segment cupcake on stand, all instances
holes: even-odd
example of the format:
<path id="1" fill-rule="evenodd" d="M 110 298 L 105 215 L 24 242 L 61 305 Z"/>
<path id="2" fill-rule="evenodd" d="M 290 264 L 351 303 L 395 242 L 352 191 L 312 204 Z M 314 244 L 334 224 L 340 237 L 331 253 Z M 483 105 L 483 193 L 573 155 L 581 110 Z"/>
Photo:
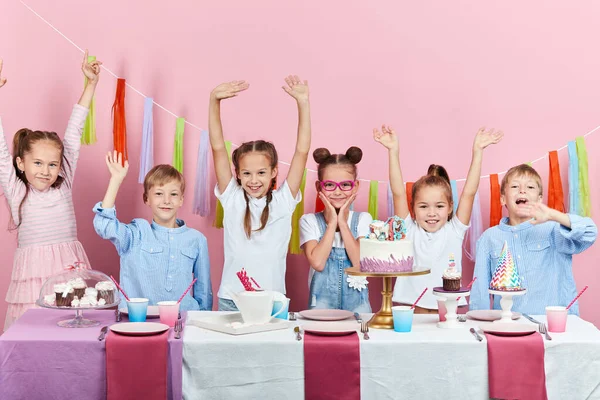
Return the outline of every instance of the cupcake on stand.
<path id="1" fill-rule="evenodd" d="M 505 241 L 499 258 L 498 263 L 491 280 L 489 288 L 489 293 L 493 295 L 498 295 L 502 297 L 500 303 L 502 310 L 501 319 L 493 322 L 501 322 L 512 323 L 516 322 L 512 318 L 512 313 L 513 297 L 524 295 L 527 291 L 521 284 L 521 280 L 513 257 L 507 246 L 507 242 Z"/>
<path id="2" fill-rule="evenodd" d="M 461 272 L 456 269 L 454 254 L 450 253 L 449 258 L 448 267 L 444 272 L 442 277 L 443 285 L 442 287 L 433 287 L 433 294 L 444 299 L 446 308 L 446 321 L 441 321 L 436 324 L 440 328 L 448 329 L 459 328 L 460 326 L 457 320 L 457 306 L 459 297 L 471 295 L 469 288 L 461 286 Z"/>

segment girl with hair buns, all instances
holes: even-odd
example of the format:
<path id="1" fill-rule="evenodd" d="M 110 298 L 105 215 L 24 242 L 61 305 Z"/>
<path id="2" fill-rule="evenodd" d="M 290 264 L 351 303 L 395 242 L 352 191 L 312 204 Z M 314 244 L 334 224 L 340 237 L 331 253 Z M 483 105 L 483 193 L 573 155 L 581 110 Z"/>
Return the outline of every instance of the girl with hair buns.
<path id="1" fill-rule="evenodd" d="M 217 181 L 215 194 L 224 208 L 224 262 L 218 306 L 221 311 L 237 311 L 229 293 L 243 292 L 244 288 L 235 274 L 243 268 L 264 289 L 285 293 L 285 279 L 287 250 L 292 231 L 291 222 L 292 215 L 301 198 L 299 190 L 310 148 L 311 133 L 308 82 L 300 80 L 298 76 L 288 76 L 285 80 L 287 85 L 282 88 L 297 102 L 298 116 L 298 126 L 295 150 L 286 179 L 279 188 L 274 189 L 278 172 L 278 159 L 276 149 L 272 143 L 260 140 L 243 143 L 231 154 L 236 174 L 231 171 L 224 140 L 220 114 L 220 101 L 236 96 L 250 86 L 244 81 L 235 81 L 219 85 L 211 93 L 209 104 L 209 135 Z"/>
<path id="2" fill-rule="evenodd" d="M 356 197 L 359 186 L 356 166 L 362 158 L 362 151 L 357 147 L 350 147 L 345 154 L 332 154 L 325 148 L 316 149 L 313 154 L 314 159 L 318 165 L 318 179 L 315 183 L 317 192 L 325 207 L 323 212 L 303 215 L 300 220 L 300 243 L 311 266 L 309 277 L 310 287 L 309 308 L 340 309 L 363 313 L 371 312 L 366 278 L 349 276 L 345 273 L 345 269 L 354 266 L 359 266 L 359 239 L 368 233 L 372 217 L 368 212 L 351 212 L 350 207 Z"/>
<path id="3" fill-rule="evenodd" d="M 437 298 L 432 293 L 431 288 L 442 285 L 442 276 L 448 265 L 450 255 L 454 256 L 458 271 L 461 271 L 462 245 L 464 237 L 469 226 L 473 203 L 478 187 L 480 179 L 483 151 L 488 145 L 499 143 L 503 136 L 502 132 L 480 128 L 474 139 L 471 164 L 455 215 L 453 205 L 452 193 L 448 174 L 443 167 L 433 164 L 429 167 L 428 174 L 415 182 L 412 189 L 412 204 L 408 204 L 399 162 L 399 146 L 395 131 L 390 127 L 382 126 L 382 131 L 373 130 L 374 139 L 388 149 L 389 161 L 389 176 L 394 204 L 394 213 L 406 221 L 408 239 L 413 241 L 415 256 L 414 265 L 431 269 L 431 274 L 398 279 L 394 289 L 393 302 L 411 305 L 425 287 L 429 288 L 419 303 L 421 307 L 416 307 L 416 313 L 437 313 Z M 414 211 L 414 220 L 409 212 L 409 206 Z M 465 305 L 464 297 L 458 305 Z"/>

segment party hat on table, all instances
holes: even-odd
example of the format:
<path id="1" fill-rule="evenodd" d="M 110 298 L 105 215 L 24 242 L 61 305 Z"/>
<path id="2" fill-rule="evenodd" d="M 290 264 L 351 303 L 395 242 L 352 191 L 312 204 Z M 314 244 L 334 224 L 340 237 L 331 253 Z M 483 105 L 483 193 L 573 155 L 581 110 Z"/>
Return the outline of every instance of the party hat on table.
<path id="1" fill-rule="evenodd" d="M 490 285 L 490 289 L 502 291 L 516 291 L 523 290 L 520 277 L 513 257 L 508 248 L 507 242 L 505 241 L 495 270 Z"/>

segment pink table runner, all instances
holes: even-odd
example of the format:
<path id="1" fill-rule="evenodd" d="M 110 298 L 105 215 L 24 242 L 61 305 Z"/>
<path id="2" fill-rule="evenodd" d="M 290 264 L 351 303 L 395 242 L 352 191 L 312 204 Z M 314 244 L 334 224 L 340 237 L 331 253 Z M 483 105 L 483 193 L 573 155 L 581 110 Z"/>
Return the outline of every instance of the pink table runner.
<path id="1" fill-rule="evenodd" d="M 488 356 L 488 368 L 489 394 L 490 398 L 509 399 L 547 400 L 545 379 L 544 358 L 544 346 L 543 339 L 538 332 L 529 335 L 515 337 L 499 336 L 486 333 Z"/>
<path id="2" fill-rule="evenodd" d="M 324 336 L 312 334 L 307 332 L 304 336 L 304 361 L 305 383 L 305 399 L 316 400 L 327 399 L 336 400 L 340 399 L 349 400 L 360 400 L 360 347 L 358 335 L 354 333 L 342 336 Z"/>

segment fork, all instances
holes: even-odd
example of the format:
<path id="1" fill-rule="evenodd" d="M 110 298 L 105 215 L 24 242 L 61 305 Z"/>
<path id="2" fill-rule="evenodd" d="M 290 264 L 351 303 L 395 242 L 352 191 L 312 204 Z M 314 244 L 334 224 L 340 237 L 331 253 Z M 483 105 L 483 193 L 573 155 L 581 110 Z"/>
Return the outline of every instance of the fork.
<path id="1" fill-rule="evenodd" d="M 547 341 L 548 340 L 552 340 L 552 339 L 548 333 L 546 325 L 547 324 L 541 323 L 539 325 L 539 331 L 540 333 L 545 335 Z"/>
<path id="2" fill-rule="evenodd" d="M 364 321 L 362 321 L 361 324 L 361 331 L 363 334 L 363 338 L 364 340 L 368 340 L 370 339 L 368 334 L 369 330 L 368 326 L 368 322 Z"/>
<path id="3" fill-rule="evenodd" d="M 457 315 L 457 320 L 460 322 L 466 322 L 467 318 L 466 315 Z"/>
<path id="4" fill-rule="evenodd" d="M 174 327 L 175 337 L 175 339 L 181 339 L 181 333 L 183 329 L 181 320 L 177 320 Z"/>
<path id="5" fill-rule="evenodd" d="M 294 312 L 289 312 L 289 320 L 292 321 L 296 321 L 296 316 Z"/>

